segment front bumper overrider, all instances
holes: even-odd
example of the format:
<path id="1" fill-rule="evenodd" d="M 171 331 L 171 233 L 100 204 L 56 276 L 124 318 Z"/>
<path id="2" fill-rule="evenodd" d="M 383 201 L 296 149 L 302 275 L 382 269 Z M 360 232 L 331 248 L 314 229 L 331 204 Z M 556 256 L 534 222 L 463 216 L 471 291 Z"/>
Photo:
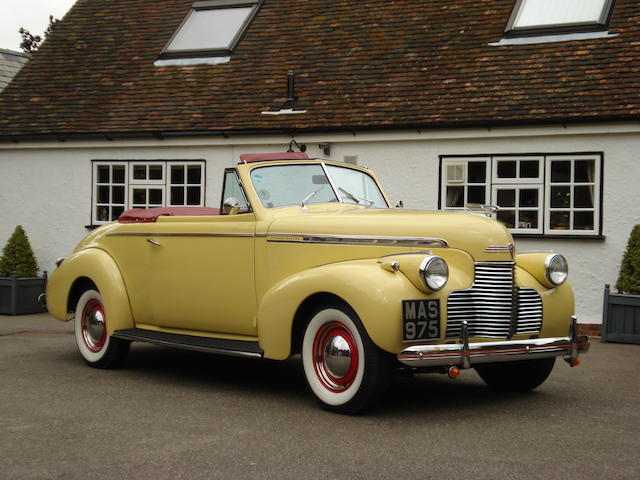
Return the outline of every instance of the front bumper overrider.
<path id="1" fill-rule="evenodd" d="M 403 364 L 415 368 L 455 366 L 461 368 L 470 368 L 476 365 L 491 363 L 506 362 L 555 357 L 560 356 L 572 366 L 578 365 L 578 355 L 588 351 L 589 347 L 588 337 L 584 335 L 579 335 L 576 318 L 572 317 L 568 337 L 539 338 L 535 339 L 469 343 L 468 338 L 468 328 L 467 323 L 463 321 L 460 344 L 418 345 L 408 347 L 397 355 L 397 359 Z"/>

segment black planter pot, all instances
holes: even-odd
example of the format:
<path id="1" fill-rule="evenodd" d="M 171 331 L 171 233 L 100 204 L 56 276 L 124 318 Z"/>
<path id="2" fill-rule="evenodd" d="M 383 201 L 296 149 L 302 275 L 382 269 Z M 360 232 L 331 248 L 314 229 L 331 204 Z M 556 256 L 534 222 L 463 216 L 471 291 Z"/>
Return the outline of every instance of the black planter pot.
<path id="1" fill-rule="evenodd" d="M 602 342 L 611 342 L 640 344 L 640 295 L 615 294 L 610 292 L 610 285 L 605 285 L 603 313 L 602 338 Z"/>
<path id="2" fill-rule="evenodd" d="M 47 280 L 46 271 L 42 278 L 38 277 L 18 278 L 17 276 L 5 277 L 0 277 L 0 314 L 7 315 L 17 315 L 46 312 L 46 306 L 38 301 L 39 296 L 44 293 Z"/>

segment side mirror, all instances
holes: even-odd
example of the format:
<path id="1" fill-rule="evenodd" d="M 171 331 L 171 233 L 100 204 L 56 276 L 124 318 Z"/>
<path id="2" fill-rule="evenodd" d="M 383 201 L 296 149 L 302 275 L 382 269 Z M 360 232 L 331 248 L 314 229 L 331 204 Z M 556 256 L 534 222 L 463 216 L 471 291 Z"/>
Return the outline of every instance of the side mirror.
<path id="1" fill-rule="evenodd" d="M 396 208 L 404 208 L 404 204 L 402 200 L 400 200 L 396 202 L 395 207 Z"/>
<path id="2" fill-rule="evenodd" d="M 239 201 L 234 197 L 228 197 L 223 204 L 223 214 L 228 215 L 234 215 L 238 214 L 241 208 Z"/>

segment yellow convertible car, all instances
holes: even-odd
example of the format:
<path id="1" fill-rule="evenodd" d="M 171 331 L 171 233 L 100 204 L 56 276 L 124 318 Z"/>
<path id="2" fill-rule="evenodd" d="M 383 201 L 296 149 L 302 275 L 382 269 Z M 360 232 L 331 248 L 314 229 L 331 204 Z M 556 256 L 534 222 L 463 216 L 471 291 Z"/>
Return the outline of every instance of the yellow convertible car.
<path id="1" fill-rule="evenodd" d="M 566 280 L 568 268 L 564 256 L 552 253 L 515 253 L 512 236 L 500 223 L 475 213 L 416 211 L 392 208 L 374 173 L 367 169 L 329 161 L 309 159 L 304 153 L 242 155 L 238 165 L 225 171 L 221 208 L 189 207 L 134 209 L 88 235 L 67 259 L 60 259 L 47 284 L 46 299 L 50 314 L 61 320 L 74 320 L 77 348 L 91 367 L 112 368 L 122 365 L 132 340 L 228 355 L 284 360 L 299 353 L 309 388 L 325 408 L 342 413 L 355 414 L 373 403 L 389 385 L 393 371 L 440 372 L 455 378 L 461 369 L 474 368 L 491 387 L 525 391 L 535 388 L 546 380 L 559 356 L 575 367 L 590 343 L 577 332 L 572 289 Z"/>

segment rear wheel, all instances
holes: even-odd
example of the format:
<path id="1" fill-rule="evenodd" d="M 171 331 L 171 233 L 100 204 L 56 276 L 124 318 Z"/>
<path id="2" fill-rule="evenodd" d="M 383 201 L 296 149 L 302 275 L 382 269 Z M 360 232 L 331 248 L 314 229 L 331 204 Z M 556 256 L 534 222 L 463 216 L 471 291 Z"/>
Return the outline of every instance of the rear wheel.
<path id="1" fill-rule="evenodd" d="M 535 389 L 547 379 L 553 368 L 555 361 L 555 357 L 549 358 L 521 361 L 481 365 L 476 367 L 477 372 L 486 384 L 493 388 L 512 391 L 523 392 L 529 391 Z"/>
<path id="2" fill-rule="evenodd" d="M 89 366 L 97 368 L 116 368 L 122 365 L 128 353 L 130 342 L 125 340 L 114 338 L 108 334 L 107 325 L 107 317 L 99 291 L 91 289 L 84 292 L 77 302 L 75 314 L 75 338 L 80 353 Z"/>
<path id="3" fill-rule="evenodd" d="M 303 365 L 306 379 L 312 392 L 326 409 L 340 413 L 353 414 L 360 412 L 376 401 L 389 385 L 391 374 L 391 364 L 388 356 L 371 341 L 355 312 L 345 305 L 335 304 L 318 309 L 312 314 L 304 332 L 302 348 Z"/>

